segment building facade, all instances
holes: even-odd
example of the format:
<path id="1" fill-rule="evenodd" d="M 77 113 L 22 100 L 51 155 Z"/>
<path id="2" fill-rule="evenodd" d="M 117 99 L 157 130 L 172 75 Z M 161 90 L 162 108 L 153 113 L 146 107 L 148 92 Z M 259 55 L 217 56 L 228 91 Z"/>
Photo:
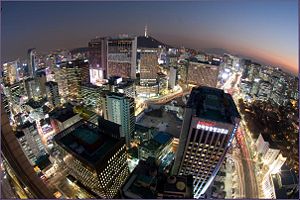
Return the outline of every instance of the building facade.
<path id="1" fill-rule="evenodd" d="M 189 62 L 187 79 L 187 83 L 192 85 L 201 86 L 216 87 L 219 73 L 219 67 L 214 65 L 205 64 L 193 62 Z"/>
<path id="2" fill-rule="evenodd" d="M 71 175 L 75 177 L 79 182 L 92 191 L 96 198 L 107 198 L 112 199 L 117 195 L 120 188 L 125 181 L 129 174 L 129 170 L 127 162 L 126 149 L 124 138 L 118 139 L 111 137 L 108 133 L 101 130 L 94 124 L 84 121 L 80 121 L 62 132 L 58 134 L 54 137 L 55 142 L 61 154 L 61 158 L 71 170 Z"/>
<path id="3" fill-rule="evenodd" d="M 127 147 L 128 146 L 129 146 L 134 133 L 135 123 L 134 109 L 135 107 L 134 99 L 129 97 L 127 97 L 123 94 L 119 93 L 110 93 L 106 95 L 108 120 L 118 124 L 121 125 L 121 137 L 125 137 Z"/>
<path id="4" fill-rule="evenodd" d="M 192 174 L 194 181 L 194 198 L 198 198 L 202 196 L 213 181 L 221 166 L 227 151 L 230 146 L 233 139 L 239 123 L 240 117 L 232 98 L 229 94 L 227 94 L 222 90 L 206 87 L 193 88 L 185 110 L 183 125 L 181 132 L 179 146 L 177 150 L 173 172 L 174 174 L 185 175 Z"/>
<path id="5" fill-rule="evenodd" d="M 128 78 L 135 79 L 136 77 L 136 62 L 137 42 L 137 38 L 132 38 L 124 37 L 126 38 L 122 38 L 110 39 L 108 40 L 107 49 L 107 75 L 108 77 L 115 76 L 119 76 L 123 78 Z"/>
<path id="6" fill-rule="evenodd" d="M 56 107 L 60 105 L 60 98 L 58 86 L 57 82 L 50 81 L 45 83 L 46 89 L 46 94 L 48 102 L 54 107 Z"/>

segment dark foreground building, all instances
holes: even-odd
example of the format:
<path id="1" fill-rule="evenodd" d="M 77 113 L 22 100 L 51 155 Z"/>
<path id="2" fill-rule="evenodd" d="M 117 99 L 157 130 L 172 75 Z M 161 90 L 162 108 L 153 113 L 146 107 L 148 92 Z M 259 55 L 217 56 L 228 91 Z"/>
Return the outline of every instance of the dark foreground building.
<path id="1" fill-rule="evenodd" d="M 194 186 L 194 198 L 199 198 L 204 194 L 218 172 L 225 157 L 225 155 L 233 139 L 239 123 L 240 117 L 233 100 L 230 95 L 219 89 L 207 87 L 199 87 L 197 88 L 193 88 L 186 107 L 184 117 L 180 138 L 179 148 L 178 148 L 173 169 L 173 174 L 184 175 L 193 174 Z"/>
<path id="2" fill-rule="evenodd" d="M 71 170 L 71 175 L 75 177 L 85 188 L 84 189 L 92 191 L 95 197 L 106 198 L 114 198 L 117 194 L 120 188 L 129 174 L 129 170 L 127 162 L 125 143 L 125 139 L 123 138 L 117 139 L 112 137 L 107 132 L 100 129 L 94 124 L 82 120 L 56 135 L 54 139 L 59 149 L 61 154 L 60 156 Z"/>

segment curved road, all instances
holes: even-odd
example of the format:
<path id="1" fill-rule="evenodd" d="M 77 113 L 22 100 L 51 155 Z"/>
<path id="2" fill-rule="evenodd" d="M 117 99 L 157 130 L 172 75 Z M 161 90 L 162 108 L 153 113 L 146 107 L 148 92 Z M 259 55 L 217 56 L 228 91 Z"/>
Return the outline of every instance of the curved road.
<path id="1" fill-rule="evenodd" d="M 250 153 L 247 144 L 246 146 L 244 131 L 239 128 L 236 134 L 237 141 L 240 146 L 241 151 L 243 171 L 244 187 L 245 198 L 259 198 L 256 177 L 254 173 L 254 169 L 253 162 L 250 157 Z"/>

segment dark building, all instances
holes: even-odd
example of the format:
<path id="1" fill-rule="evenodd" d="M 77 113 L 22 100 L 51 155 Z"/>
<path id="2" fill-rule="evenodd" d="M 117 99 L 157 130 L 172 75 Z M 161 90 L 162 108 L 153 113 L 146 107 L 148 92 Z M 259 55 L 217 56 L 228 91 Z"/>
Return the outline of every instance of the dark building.
<path id="1" fill-rule="evenodd" d="M 53 138 L 60 152 L 61 158 L 71 170 L 71 175 L 75 177 L 79 181 L 97 195 L 96 197 L 113 199 L 116 196 L 120 188 L 125 181 L 129 173 L 127 161 L 125 142 L 125 138 L 117 139 L 112 137 L 109 132 L 99 129 L 95 124 L 82 120 L 71 126 L 58 134 Z"/>
<path id="2" fill-rule="evenodd" d="M 58 86 L 57 82 L 50 81 L 45 83 L 46 89 L 46 94 L 48 102 L 54 107 L 58 106 L 59 104 L 60 106 L 60 98 L 59 93 Z"/>
<path id="3" fill-rule="evenodd" d="M 123 185 L 121 189 L 121 194 L 122 198 L 137 199 L 152 199 L 161 198 L 165 199 L 167 198 L 172 199 L 176 199 L 193 198 L 193 180 L 192 176 L 170 176 L 158 172 L 158 166 L 155 162 L 154 158 L 149 157 L 146 161 L 140 160 L 138 165 L 131 174 L 130 176 Z"/>
<path id="4" fill-rule="evenodd" d="M 120 133 L 121 131 L 121 125 L 115 123 L 104 119 L 103 117 L 99 116 L 98 119 L 98 124 L 99 128 L 105 132 L 109 133 L 113 138 L 120 139 L 121 137 Z"/>
<path id="5" fill-rule="evenodd" d="M 194 198 L 198 198 L 203 195 L 214 179 L 220 168 L 225 157 L 225 155 L 233 139 L 238 127 L 240 116 L 232 98 L 229 94 L 224 93 L 224 91 L 219 89 L 207 87 L 199 87 L 197 88 L 193 88 L 185 110 L 184 119 L 180 136 L 180 140 L 173 169 L 173 174 L 186 175 L 193 174 L 194 184 Z"/>
<path id="6" fill-rule="evenodd" d="M 104 77 L 102 78 L 107 78 L 107 39 L 109 38 L 103 37 L 101 38 L 97 38 L 92 40 L 88 43 L 89 49 L 89 55 L 88 59 L 90 64 L 90 68 L 99 69 L 100 69 L 103 71 Z"/>

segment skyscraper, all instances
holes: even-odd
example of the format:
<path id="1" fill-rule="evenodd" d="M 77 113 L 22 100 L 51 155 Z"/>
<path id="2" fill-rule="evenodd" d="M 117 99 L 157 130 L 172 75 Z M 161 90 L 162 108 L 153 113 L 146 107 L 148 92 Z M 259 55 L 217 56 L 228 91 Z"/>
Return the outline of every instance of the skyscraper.
<path id="1" fill-rule="evenodd" d="M 119 76 L 123 78 L 128 78 L 135 79 L 136 77 L 136 62 L 137 42 L 137 38 L 121 37 L 120 38 L 110 39 L 108 40 L 107 53 L 107 75 L 108 77 L 115 76 Z"/>
<path id="2" fill-rule="evenodd" d="M 89 49 L 89 57 L 88 59 L 90 64 L 90 68 L 94 69 L 98 69 L 101 70 L 104 76 L 104 77 L 101 78 L 106 78 L 107 72 L 107 39 L 109 38 L 103 37 L 101 38 L 97 38 L 92 40 L 88 43 Z"/>
<path id="3" fill-rule="evenodd" d="M 35 65 L 37 65 L 36 60 L 37 62 L 36 57 L 36 53 L 35 48 L 31 48 L 33 49 L 29 49 L 28 52 L 28 59 L 29 75 L 32 77 L 34 77 L 34 74 L 37 66 Z"/>
<path id="4" fill-rule="evenodd" d="M 89 72 L 88 61 L 84 60 L 72 60 L 74 61 L 63 62 L 58 65 L 57 66 L 55 75 L 55 79 L 58 84 L 59 90 L 60 95 L 64 98 L 75 99 L 79 99 L 80 97 L 80 84 L 83 83 L 89 82 Z"/>
<path id="5" fill-rule="evenodd" d="M 239 123 L 240 117 L 233 100 L 230 95 L 219 89 L 207 87 L 200 87 L 196 88 L 193 88 L 186 107 L 184 117 L 180 138 L 180 140 L 173 169 L 173 174 L 185 175 L 192 174 L 194 181 L 194 197 L 198 198 L 204 194 L 218 172 L 225 157 L 225 155 L 233 139 Z"/>
<path id="6" fill-rule="evenodd" d="M 81 184 L 90 189 L 95 197 L 107 198 L 111 199 L 115 197 L 123 183 L 124 183 L 129 174 L 129 170 L 127 162 L 126 150 L 124 138 L 117 139 L 110 136 L 110 133 L 100 129 L 94 124 L 82 120 L 73 125 L 55 136 L 54 139 L 61 154 L 61 158 L 71 170 L 71 175 L 75 177 Z"/>
<path id="7" fill-rule="evenodd" d="M 3 64 L 2 73 L 2 77 L 1 75 L 4 85 L 11 85 L 18 81 L 18 74 L 17 70 L 18 68 L 19 60 L 16 60 L 16 61 L 5 63 Z"/>
<path id="8" fill-rule="evenodd" d="M 157 74 L 159 69 L 158 66 L 158 49 L 142 48 L 140 51 L 140 84 L 143 86 L 151 86 L 155 84 L 157 84 Z"/>
<path id="9" fill-rule="evenodd" d="M 19 126 L 19 130 L 16 134 L 16 136 L 21 146 L 24 153 L 30 162 L 33 167 L 38 157 L 46 153 L 44 145 L 43 145 L 35 123 L 32 123 L 28 122 L 20 127 Z"/>
<path id="10" fill-rule="evenodd" d="M 46 96 L 46 88 L 45 84 L 47 80 L 46 78 L 46 74 L 44 70 L 36 70 L 35 79 L 36 85 L 38 92 L 39 96 L 43 96 L 42 97 Z"/>
<path id="11" fill-rule="evenodd" d="M 187 79 L 187 83 L 190 84 L 198 86 L 205 86 L 212 87 L 216 87 L 217 83 L 217 79 L 219 74 L 219 67 L 215 65 L 203 64 L 204 63 L 189 62 Z"/>
<path id="12" fill-rule="evenodd" d="M 54 107 L 58 106 L 60 103 L 60 98 L 59 93 L 58 86 L 57 82 L 50 81 L 45 83 L 46 89 L 46 93 L 48 102 Z"/>
<path id="13" fill-rule="evenodd" d="M 35 98 L 39 97 L 38 96 L 37 88 L 35 79 L 33 78 L 27 78 L 24 82 L 25 88 L 27 95 L 28 99 Z"/>
<path id="14" fill-rule="evenodd" d="M 107 94 L 106 99 L 107 97 L 107 108 L 108 120 L 118 124 L 121 125 L 121 137 L 125 137 L 126 141 L 126 145 L 129 146 L 131 138 L 134 133 L 135 122 L 134 109 L 135 108 L 134 99 L 126 96 L 125 94 L 117 93 L 112 92 L 112 93 Z"/>

